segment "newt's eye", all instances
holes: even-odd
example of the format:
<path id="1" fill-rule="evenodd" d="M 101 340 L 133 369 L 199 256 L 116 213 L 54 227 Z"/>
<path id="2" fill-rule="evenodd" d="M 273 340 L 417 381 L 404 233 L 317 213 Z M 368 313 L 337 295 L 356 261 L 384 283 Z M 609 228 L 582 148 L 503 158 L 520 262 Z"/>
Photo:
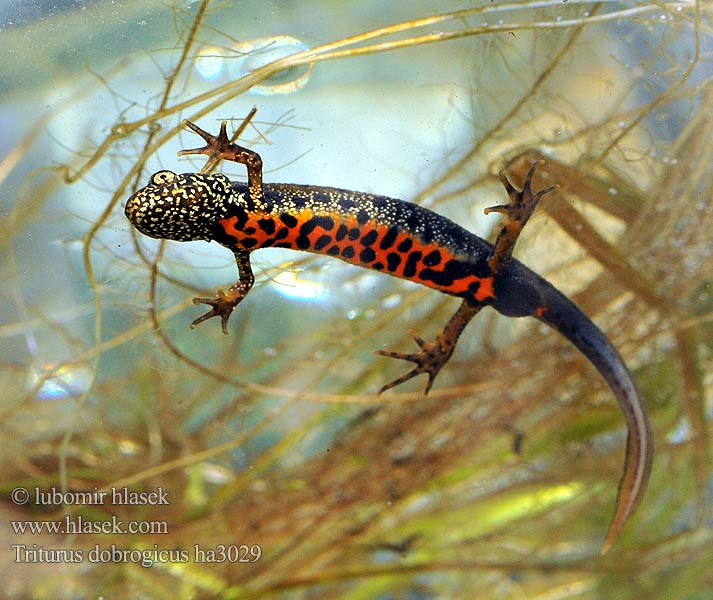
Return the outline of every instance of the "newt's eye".
<path id="1" fill-rule="evenodd" d="M 173 182 L 176 178 L 176 174 L 170 171 L 164 170 L 165 171 L 160 171 L 151 176 L 149 183 L 161 185 Z"/>

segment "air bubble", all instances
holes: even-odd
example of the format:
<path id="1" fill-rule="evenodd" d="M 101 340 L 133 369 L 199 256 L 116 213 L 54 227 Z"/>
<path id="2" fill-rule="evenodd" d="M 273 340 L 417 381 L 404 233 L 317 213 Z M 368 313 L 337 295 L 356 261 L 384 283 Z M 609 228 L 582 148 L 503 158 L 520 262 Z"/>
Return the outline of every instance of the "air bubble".
<path id="1" fill-rule="evenodd" d="M 230 48 L 213 46 L 204 48 L 197 54 L 194 66 L 196 71 L 202 79 L 212 82 L 236 80 L 271 62 L 310 49 L 307 45 L 293 37 L 284 35 L 264 37 L 238 43 Z M 312 64 L 293 68 L 280 72 L 252 87 L 250 91 L 255 94 L 264 95 L 289 94 L 298 91 L 307 83 L 311 74 Z"/>
<path id="2" fill-rule="evenodd" d="M 67 365 L 56 367 L 52 364 L 45 364 L 40 368 L 33 371 L 30 376 L 31 387 L 43 380 L 36 396 L 40 400 L 54 400 L 79 396 L 87 391 L 93 380 L 91 369 L 85 366 Z M 52 373 L 49 377 L 45 379 L 47 373 Z"/>
<path id="3" fill-rule="evenodd" d="M 285 35 L 270 37 L 262 37 L 236 44 L 233 49 L 238 55 L 236 59 L 230 62 L 228 68 L 229 76 L 236 79 L 254 71 L 263 66 L 274 61 L 310 49 L 303 42 L 293 37 Z M 309 79 L 313 66 L 309 64 L 289 69 L 276 74 L 263 81 L 259 84 L 251 88 L 251 92 L 261 95 L 270 95 L 294 93 L 303 87 Z"/>
<path id="4" fill-rule="evenodd" d="M 222 77 L 225 59 L 224 55 L 225 51 L 215 47 L 202 49 L 198 54 L 195 63 L 195 69 L 202 78 L 208 80 L 214 80 Z"/>

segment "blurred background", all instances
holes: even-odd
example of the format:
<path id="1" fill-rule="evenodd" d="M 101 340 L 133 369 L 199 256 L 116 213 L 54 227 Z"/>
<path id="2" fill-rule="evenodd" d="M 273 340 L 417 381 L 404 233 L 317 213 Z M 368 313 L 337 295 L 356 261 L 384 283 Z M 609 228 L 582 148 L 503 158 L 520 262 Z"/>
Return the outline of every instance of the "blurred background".
<path id="1" fill-rule="evenodd" d="M 319 1 L 6 1 L 0 8 L 0 212 L 0 410 L 0 537 L 0 569 L 7 598 L 691 598 L 712 598 L 711 448 L 713 325 L 713 78 L 710 4 L 691 0 L 662 2 Z M 555 333 L 530 320 L 508 320 L 487 310 L 471 324 L 426 399 L 421 377 L 377 398 L 376 391 L 409 367 L 371 353 L 378 349 L 414 351 L 408 328 L 431 340 L 459 302 L 424 288 L 318 256 L 271 249 L 253 254 L 256 287 L 231 317 L 226 337 L 213 319 L 190 331 L 189 323 L 205 311 L 191 302 L 235 281 L 232 253 L 212 243 L 160 243 L 137 234 L 123 215 L 123 202 L 157 170 L 199 171 L 204 161 L 174 154 L 203 143 L 179 124 L 184 117 L 215 133 L 223 119 L 233 132 L 254 106 L 258 111 L 239 139 L 262 155 L 266 181 L 338 186 L 416 201 L 491 240 L 500 220 L 482 209 L 506 200 L 497 173 L 503 167 L 519 183 L 533 155 L 549 161 L 535 187 L 557 182 L 561 189 L 545 198 L 520 240 L 516 256 L 568 294 L 610 336 L 634 374 L 649 408 L 657 447 L 651 482 L 641 507 L 607 556 L 599 556 L 624 461 L 624 421 L 611 393 L 592 366 Z M 168 493 L 168 504 L 110 502 L 112 491 Z M 18 530 L 24 522 L 82 522 L 92 531 Z M 111 520 L 137 524 L 136 533 L 91 529 Z M 108 493 L 105 503 L 71 502 L 81 493 Z M 220 171 L 244 180 L 244 167 L 222 163 Z M 55 490 L 69 503 L 54 502 L 37 492 Z"/>

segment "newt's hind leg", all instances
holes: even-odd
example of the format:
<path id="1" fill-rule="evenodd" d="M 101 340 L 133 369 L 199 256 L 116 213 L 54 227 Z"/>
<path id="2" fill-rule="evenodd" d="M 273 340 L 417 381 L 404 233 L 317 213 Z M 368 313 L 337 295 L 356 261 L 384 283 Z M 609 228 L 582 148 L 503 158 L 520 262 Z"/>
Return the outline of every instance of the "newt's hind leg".
<path id="1" fill-rule="evenodd" d="M 535 209 L 541 197 L 554 190 L 559 186 L 552 186 L 533 193 L 531 186 L 537 166 L 545 161 L 538 161 L 533 163 L 527 175 L 522 190 L 517 190 L 508 179 L 503 171 L 500 172 L 500 179 L 510 199 L 510 204 L 490 207 L 485 209 L 485 214 L 499 212 L 505 215 L 506 219 L 499 233 L 491 256 L 488 260 L 488 264 L 493 275 L 496 276 L 506 268 L 510 260 L 519 235 Z"/>
<path id="2" fill-rule="evenodd" d="M 444 327 L 438 330 L 436 338 L 433 342 L 426 342 L 412 330 L 407 331 L 421 349 L 416 353 L 403 353 L 379 350 L 374 353 L 379 355 L 412 362 L 416 365 L 411 371 L 382 387 L 379 391 L 379 395 L 388 390 L 423 373 L 428 374 L 429 379 L 423 394 L 428 394 L 435 379 L 441 369 L 450 359 L 460 335 L 469 322 L 481 309 L 483 305 L 473 305 L 465 299 L 459 308 Z"/>
<path id="3" fill-rule="evenodd" d="M 423 373 L 428 374 L 429 380 L 425 389 L 425 395 L 429 392 L 436 376 L 451 357 L 459 337 L 466 326 L 484 305 L 464 301 L 445 327 L 438 331 L 436 338 L 433 342 L 426 342 L 410 329 L 408 332 L 421 349 L 416 353 L 402 353 L 386 351 L 375 351 L 380 355 L 412 362 L 416 365 L 412 370 L 381 388 L 378 395 Z M 558 187 L 554 186 L 536 192 L 532 192 L 532 182 L 537 165 L 543 161 L 538 161 L 531 166 L 522 190 L 516 190 L 502 171 L 499 176 L 510 198 L 510 204 L 491 207 L 485 210 L 486 214 L 493 212 L 503 213 L 507 218 L 498 236 L 491 255 L 487 260 L 491 275 L 495 278 L 507 268 L 519 235 L 535 209 L 540 198 Z"/>

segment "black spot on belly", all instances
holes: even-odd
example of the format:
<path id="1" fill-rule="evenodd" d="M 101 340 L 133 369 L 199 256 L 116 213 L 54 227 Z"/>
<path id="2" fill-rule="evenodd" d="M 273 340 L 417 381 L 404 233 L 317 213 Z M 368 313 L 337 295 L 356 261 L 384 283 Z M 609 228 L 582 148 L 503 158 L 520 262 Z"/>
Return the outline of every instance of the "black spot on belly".
<path id="1" fill-rule="evenodd" d="M 385 250 L 389 248 L 394 244 L 399 232 L 398 228 L 394 226 L 389 229 L 382 239 L 379 245 L 380 249 Z"/>
<path id="2" fill-rule="evenodd" d="M 451 259 L 444 265 L 443 272 L 449 275 L 453 279 L 460 279 L 472 273 L 472 268 L 470 264 L 456 259 Z"/>
<path id="3" fill-rule="evenodd" d="M 355 255 L 355 251 L 353 247 L 349 246 L 345 248 L 344 248 L 341 253 L 344 258 L 349 259 L 353 258 Z"/>
<path id="4" fill-rule="evenodd" d="M 275 223 L 273 219 L 261 219 L 257 221 L 257 223 L 260 229 L 266 233 L 266 234 L 271 235 L 275 232 L 276 226 L 275 228 Z"/>
<path id="5" fill-rule="evenodd" d="M 442 260 L 441 253 L 437 250 L 433 250 L 423 258 L 423 262 L 425 266 L 432 267 L 438 265 Z"/>
<path id="6" fill-rule="evenodd" d="M 473 273 L 472 264 L 455 259 L 452 259 L 445 263 L 440 271 L 430 268 L 426 268 L 421 271 L 418 276 L 421 280 L 427 281 L 431 281 L 439 286 L 445 287 L 449 287 L 453 285 L 455 281 L 463 278 Z M 476 286 L 473 293 L 477 291 L 479 285 L 476 281 Z"/>
<path id="7" fill-rule="evenodd" d="M 348 232 L 348 228 L 343 224 L 341 224 L 338 228 L 336 233 L 335 236 L 335 241 L 339 241 L 343 240 L 346 236 Z"/>
<path id="8" fill-rule="evenodd" d="M 312 220 L 316 225 L 320 227 L 326 231 L 331 231 L 334 227 L 335 224 L 333 219 L 328 216 L 315 216 Z"/>
<path id="9" fill-rule="evenodd" d="M 230 215 L 236 217 L 236 221 L 233 226 L 235 230 L 242 230 L 246 223 L 248 219 L 247 212 L 243 210 L 239 210 L 234 215 Z"/>
<path id="10" fill-rule="evenodd" d="M 361 235 L 361 229 L 357 227 L 349 229 L 347 237 L 351 240 L 358 240 Z"/>
<path id="11" fill-rule="evenodd" d="M 409 252 L 413 245 L 413 241 L 408 238 L 404 240 L 397 246 L 397 250 L 402 253 L 403 253 Z"/>
<path id="12" fill-rule="evenodd" d="M 258 243 L 256 239 L 248 237 L 249 238 L 245 238 L 240 241 L 240 245 L 241 245 L 246 248 L 254 248 L 257 244 Z"/>
<path id="13" fill-rule="evenodd" d="M 364 263 L 368 263 L 373 262 L 376 258 L 376 253 L 370 248 L 365 248 L 360 252 L 359 257 L 360 262 Z"/>
<path id="14" fill-rule="evenodd" d="M 255 234 L 256 230 L 256 228 L 254 227 L 248 227 L 244 229 L 243 228 L 243 233 L 245 233 L 247 235 L 251 235 Z"/>
<path id="15" fill-rule="evenodd" d="M 361 238 L 361 244 L 365 246 L 370 246 L 375 243 L 376 239 L 377 239 L 378 235 L 377 231 L 373 229 L 370 231 Z"/>
<path id="16" fill-rule="evenodd" d="M 387 270 L 391 272 L 395 272 L 398 268 L 401 263 L 402 259 L 401 255 L 393 252 L 387 255 Z"/>
<path id="17" fill-rule="evenodd" d="M 405 277 L 409 278 L 414 276 L 416 272 L 417 265 L 422 257 L 422 252 L 418 251 L 415 251 L 410 253 L 405 264 L 403 273 Z"/>
<path id="18" fill-rule="evenodd" d="M 335 256 L 339 255 L 340 251 L 340 250 L 339 246 L 335 245 L 334 245 L 327 249 L 326 254 L 327 254 L 331 256 Z"/>
<path id="19" fill-rule="evenodd" d="M 312 218 L 305 222 L 300 226 L 299 231 L 301 236 L 306 236 L 310 234 L 317 226 L 316 219 Z"/>
<path id="20" fill-rule="evenodd" d="M 322 250 L 324 248 L 331 243 L 332 239 L 330 235 L 323 235 L 318 238 L 314 244 L 314 249 L 318 251 Z"/>
<path id="21" fill-rule="evenodd" d="M 278 230 L 274 237 L 275 237 L 276 240 L 280 240 L 285 238 L 288 236 L 289 230 L 286 228 L 280 228 L 282 229 Z"/>
<path id="22" fill-rule="evenodd" d="M 279 216 L 280 220 L 289 228 L 294 228 L 298 223 L 298 219 L 288 213 L 281 213 Z"/>
<path id="23" fill-rule="evenodd" d="M 425 268 L 418 274 L 418 278 L 424 281 L 430 281 L 439 286 L 448 287 L 452 285 L 454 281 L 452 277 L 442 272 L 429 268 Z"/>

